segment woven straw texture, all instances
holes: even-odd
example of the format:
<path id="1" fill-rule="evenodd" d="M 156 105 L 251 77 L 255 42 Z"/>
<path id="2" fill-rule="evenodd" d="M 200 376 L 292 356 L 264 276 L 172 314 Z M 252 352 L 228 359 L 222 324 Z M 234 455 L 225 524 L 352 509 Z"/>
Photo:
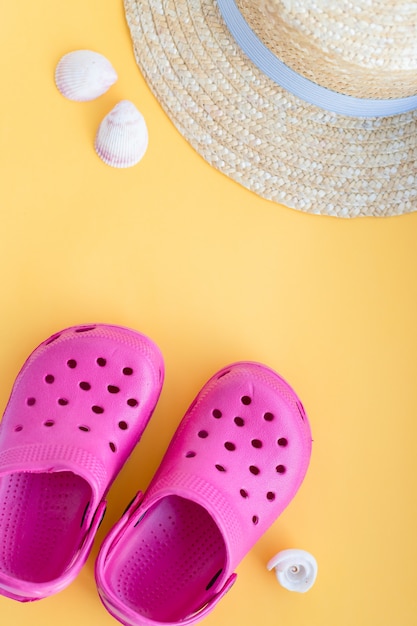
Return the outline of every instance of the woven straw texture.
<path id="1" fill-rule="evenodd" d="M 130 28 L 137 62 L 151 89 L 179 131 L 206 161 L 231 178 L 260 196 L 292 208 L 315 214 L 343 217 L 399 215 L 417 210 L 417 111 L 384 118 L 352 118 L 330 113 L 296 98 L 274 83 L 252 64 L 233 39 L 223 21 L 215 0 L 124 0 L 127 21 Z M 346 69 L 352 60 L 346 59 Z"/>
<path id="2" fill-rule="evenodd" d="M 235 0 L 243 16 L 257 36 L 287 65 L 310 80 L 335 91 L 362 98 L 395 98 L 417 94 L 417 3 L 391 0 L 285 0 Z"/>

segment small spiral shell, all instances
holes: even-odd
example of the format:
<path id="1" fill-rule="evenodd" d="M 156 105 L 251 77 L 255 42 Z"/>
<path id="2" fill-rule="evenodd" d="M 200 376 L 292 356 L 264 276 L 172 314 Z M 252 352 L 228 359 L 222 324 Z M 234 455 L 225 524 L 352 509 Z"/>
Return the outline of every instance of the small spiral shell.
<path id="1" fill-rule="evenodd" d="M 309 553 L 303 550 L 297 549 L 288 549 L 280 552 L 268 562 L 267 567 L 269 571 L 275 569 L 276 576 L 280 585 L 289 590 L 303 593 L 309 590 L 313 585 L 316 579 L 318 567 L 315 558 Z"/>

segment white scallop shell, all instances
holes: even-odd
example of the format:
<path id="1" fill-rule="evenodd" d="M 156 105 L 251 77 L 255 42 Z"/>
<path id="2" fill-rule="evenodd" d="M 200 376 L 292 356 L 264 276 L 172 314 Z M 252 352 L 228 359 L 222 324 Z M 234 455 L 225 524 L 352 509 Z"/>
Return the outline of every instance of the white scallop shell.
<path id="1" fill-rule="evenodd" d="M 309 553 L 303 550 L 297 549 L 288 549 L 280 552 L 268 562 L 267 567 L 268 571 L 274 569 L 279 583 L 285 588 L 291 591 L 304 592 L 308 591 L 313 585 L 317 576 L 318 567 L 315 558 Z"/>
<path id="2" fill-rule="evenodd" d="M 122 100 L 108 113 L 101 123 L 98 129 L 95 140 L 95 149 L 99 157 L 107 164 L 113 167 L 120 168 L 125 168 L 130 167 L 136 164 L 141 160 L 145 153 L 148 145 L 148 131 L 144 118 L 133 103 L 127 100 Z"/>
<path id="3" fill-rule="evenodd" d="M 101 54 L 90 50 L 76 50 L 65 55 L 61 58 L 56 67 L 55 74 L 55 84 L 62 95 L 71 100 L 80 102 L 93 100 L 106 92 L 116 81 L 118 77 L 116 72 L 108 59 Z"/>

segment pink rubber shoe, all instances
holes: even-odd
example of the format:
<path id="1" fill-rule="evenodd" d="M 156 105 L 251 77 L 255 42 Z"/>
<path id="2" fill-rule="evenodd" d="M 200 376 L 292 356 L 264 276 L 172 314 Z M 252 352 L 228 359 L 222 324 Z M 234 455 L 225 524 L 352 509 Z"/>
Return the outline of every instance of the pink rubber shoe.
<path id="1" fill-rule="evenodd" d="M 23 601 L 36 600 L 60 591 L 74 579 L 87 559 L 95 534 L 104 514 L 106 505 L 104 495 L 139 439 L 154 409 L 160 393 L 163 379 L 163 362 L 158 348 L 146 337 L 132 330 L 115 326 L 98 324 L 67 329 L 50 337 L 31 354 L 17 377 L 0 428 L 0 593 L 13 599 Z"/>
<path id="2" fill-rule="evenodd" d="M 309 462 L 311 450 L 311 433 L 305 412 L 297 396 L 287 383 L 269 368 L 257 363 L 240 362 L 223 369 L 208 381 L 191 405 L 177 430 L 159 467 L 144 496 L 139 493 L 124 515 L 109 533 L 101 547 L 96 563 L 96 577 L 99 594 L 107 610 L 122 623 L 129 626 L 147 626 L 159 624 L 190 624 L 200 620 L 210 612 L 235 581 L 234 568 L 291 501 L 303 481 Z"/>

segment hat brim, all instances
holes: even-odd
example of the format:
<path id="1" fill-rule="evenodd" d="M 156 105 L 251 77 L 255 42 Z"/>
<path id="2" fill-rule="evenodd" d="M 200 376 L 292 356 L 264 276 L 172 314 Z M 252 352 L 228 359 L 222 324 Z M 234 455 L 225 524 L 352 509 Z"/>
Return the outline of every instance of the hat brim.
<path id="1" fill-rule="evenodd" d="M 131 32 L 136 60 L 150 88 L 178 130 L 207 162 L 248 189 L 269 200 L 309 213 L 341 217 L 401 215 L 417 210 L 417 111 L 388 117 L 357 118 L 338 115 L 307 103 L 286 91 L 261 72 L 242 51 L 226 27 L 215 0 L 144 0 L 124 0 L 127 21 Z"/>

